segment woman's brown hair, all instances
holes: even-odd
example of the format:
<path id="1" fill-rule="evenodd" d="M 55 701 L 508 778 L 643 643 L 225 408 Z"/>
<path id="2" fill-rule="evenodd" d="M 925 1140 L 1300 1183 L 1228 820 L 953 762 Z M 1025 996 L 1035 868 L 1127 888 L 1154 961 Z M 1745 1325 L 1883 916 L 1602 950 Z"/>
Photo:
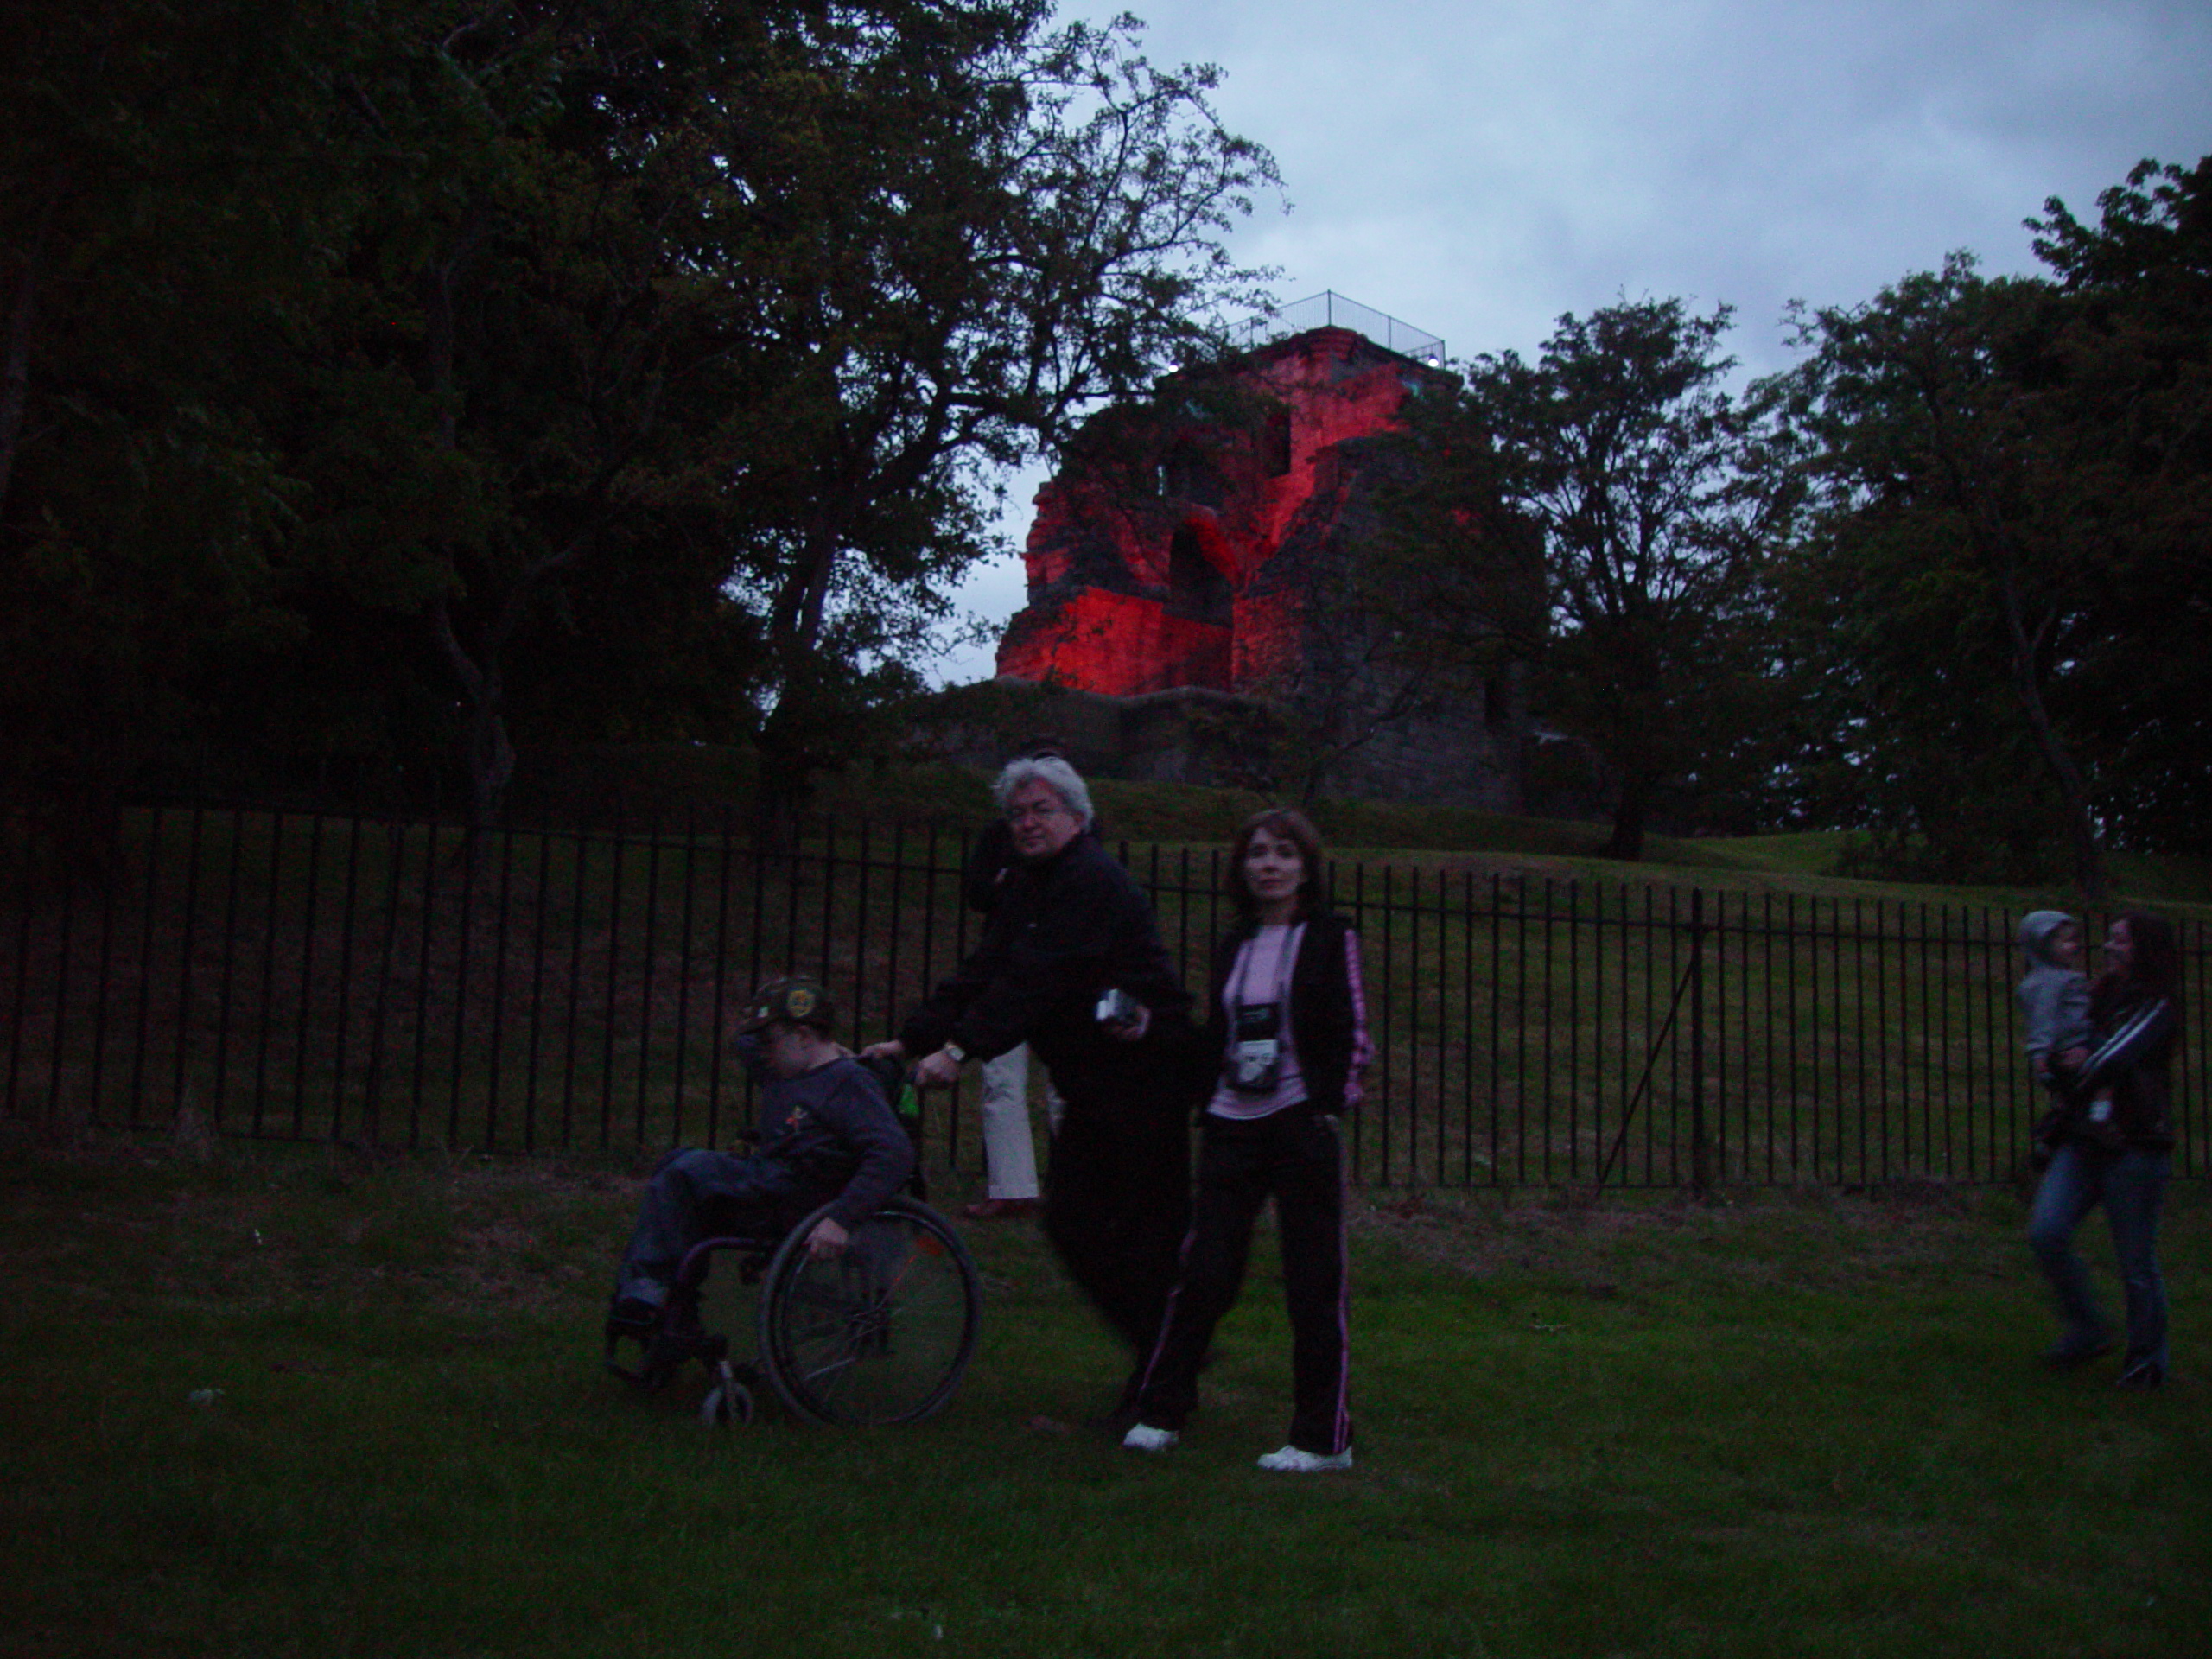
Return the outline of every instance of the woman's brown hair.
<path id="1" fill-rule="evenodd" d="M 1228 880 L 1230 893 L 1242 916 L 1248 923 L 1257 916 L 1258 906 L 1245 880 L 1244 861 L 1253 840 L 1263 830 L 1289 840 L 1298 849 L 1303 867 L 1298 893 L 1297 917 L 1303 918 L 1325 907 L 1321 887 L 1323 846 L 1317 830 L 1305 814 L 1291 807 L 1271 807 L 1254 814 L 1242 825 L 1230 847 Z"/>
<path id="2" fill-rule="evenodd" d="M 2176 931 L 2164 918 L 2130 909 L 2114 918 L 2115 924 L 2126 924 L 2130 934 L 2130 962 L 2124 970 L 2107 970 L 2099 976 L 2095 988 L 2105 999 L 2131 992 L 2171 999 L 2178 995 L 2181 977 L 2181 958 Z"/>

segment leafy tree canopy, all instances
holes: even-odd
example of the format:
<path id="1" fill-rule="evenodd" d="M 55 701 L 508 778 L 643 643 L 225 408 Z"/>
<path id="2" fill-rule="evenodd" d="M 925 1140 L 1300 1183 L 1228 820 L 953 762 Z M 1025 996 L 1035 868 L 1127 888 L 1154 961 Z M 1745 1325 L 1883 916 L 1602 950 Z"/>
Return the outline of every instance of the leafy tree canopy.
<path id="1" fill-rule="evenodd" d="M 1808 788 L 1832 819 L 1868 827 L 1885 866 L 1948 878 L 2041 876 L 2061 859 L 2086 893 L 2102 892 L 2107 842 L 2190 851 L 2204 847 L 2208 687 L 2200 640 L 2211 612 L 2206 358 L 2212 343 L 2203 189 L 2212 175 L 2146 165 L 2104 199 L 2102 224 L 2087 228 L 2054 200 L 2033 227 L 2060 280 L 1984 277 L 1966 254 L 1904 279 L 1864 305 L 1804 314 L 1805 364 L 1759 388 L 1758 400 L 1788 434 L 1770 456 L 1803 491 L 1798 531 L 1782 586 L 1801 701 L 1817 734 Z"/>
<path id="2" fill-rule="evenodd" d="M 456 745 L 480 814 L 494 812 L 512 762 L 511 723 L 537 735 L 757 738 L 802 772 L 912 661 L 944 613 L 946 585 L 981 553 L 996 469 L 1054 444 L 1083 404 L 1142 385 L 1255 289 L 1218 238 L 1276 175 L 1267 153 L 1222 129 L 1210 105 L 1213 69 L 1157 70 L 1140 54 L 1135 22 L 1056 24 L 1045 0 L 738 5 L 715 0 L 398 0 L 389 5 L 132 0 L 92 10 L 28 0 L 0 28 L 0 593 L 6 770 L 49 799 L 97 800 L 143 779 L 156 754 L 398 774 Z"/>

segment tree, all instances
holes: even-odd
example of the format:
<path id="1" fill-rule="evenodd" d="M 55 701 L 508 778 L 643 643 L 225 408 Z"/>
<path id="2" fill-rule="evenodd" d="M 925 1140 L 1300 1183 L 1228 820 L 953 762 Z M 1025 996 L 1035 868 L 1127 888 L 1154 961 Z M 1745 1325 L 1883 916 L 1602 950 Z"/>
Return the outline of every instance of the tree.
<path id="1" fill-rule="evenodd" d="M 1765 389 L 1798 434 L 1809 518 L 1802 554 L 1815 563 L 1805 588 L 1827 601 L 1816 622 L 1828 694 L 1842 705 L 1846 753 L 1856 755 L 1870 796 L 1878 799 L 1901 779 L 1911 830 L 1943 866 L 1973 856 L 1973 839 L 1991 856 L 2036 821 L 2018 787 L 2002 788 L 2000 774 L 2028 759 L 2018 744 L 1992 746 L 1986 698 L 2000 689 L 2062 806 L 2078 882 L 2092 895 L 2103 892 L 2103 868 L 2085 777 L 2049 697 L 2083 577 L 2101 554 L 2093 463 L 2072 433 L 2044 429 L 2037 417 L 2057 371 L 2050 353 L 2057 321 L 2046 286 L 2027 279 L 1981 279 L 1968 256 L 1955 254 L 1941 272 L 1912 275 L 1863 306 L 1816 312 L 1803 327 L 1815 356 Z M 1999 763 L 1966 798 L 2021 822 L 1996 840 L 1984 818 L 1963 838 L 1945 823 L 1944 799 L 1961 805 L 1958 769 L 1961 755 Z M 1912 731 L 1923 740 L 1910 752 L 1900 740 Z"/>
<path id="2" fill-rule="evenodd" d="M 1222 254 L 1217 236 L 1274 164 L 1213 119 L 1211 69 L 1155 73 L 1135 51 L 1134 22 L 1054 29 L 1044 0 L 731 5 L 724 0 L 403 0 L 375 7 L 250 0 L 76 9 L 35 0 L 10 15 L 0 139 L 0 594 L 9 603 L 10 772 L 28 778 L 102 728 L 138 734 L 107 772 L 128 780 L 157 752 L 317 764 L 341 753 L 417 766 L 424 743 L 457 740 L 477 819 L 499 811 L 518 709 L 541 732 L 764 737 L 802 772 L 857 704 L 904 684 L 950 580 L 981 552 L 995 467 L 1056 440 L 1071 408 L 1142 380 L 1249 283 Z"/>
<path id="3" fill-rule="evenodd" d="M 2212 613 L 2212 569 L 2202 555 L 2212 514 L 2212 162 L 2189 171 L 2146 162 L 2101 199 L 2101 223 L 2085 226 L 2055 198 L 2030 227 L 2058 280 L 1983 277 L 1965 253 L 1898 282 L 1864 305 L 1805 315 L 1806 363 L 1759 389 L 1789 433 L 1783 463 L 1805 489 L 1805 514 L 1784 581 L 1799 674 L 1825 760 L 1812 769 L 1839 819 L 1866 826 L 1885 867 L 1945 879 L 2038 879 L 2062 859 L 2085 894 L 2106 892 L 2106 843 L 2202 850 L 2212 786 L 2202 758 L 2212 734 L 2212 671 L 2200 644 Z"/>
<path id="4" fill-rule="evenodd" d="M 1478 676 L 1513 658 L 1535 666 L 1535 702 L 1543 716 L 1590 746 L 1612 774 L 1612 825 L 1605 855 L 1637 859 L 1660 787 L 1708 766 L 1746 722 L 1747 629 L 1758 614 L 1765 504 L 1740 466 L 1751 430 L 1722 383 L 1734 364 L 1719 348 L 1732 315 L 1726 306 L 1702 318 L 1670 299 L 1620 302 L 1582 318 L 1563 315 L 1534 365 L 1509 352 L 1475 359 L 1457 396 L 1414 400 L 1410 424 L 1417 484 L 1398 498 L 1388 553 L 1376 565 L 1378 598 L 1390 603 L 1408 656 L 1445 660 Z"/>
<path id="5" fill-rule="evenodd" d="M 0 794 L 51 816 L 53 839 L 73 855 L 90 855 L 116 799 L 157 756 L 188 750 L 202 709 L 194 683 L 213 658 L 241 641 L 283 635 L 289 623 L 271 598 L 272 566 L 301 501 L 254 410 L 263 388 L 281 378 L 289 329 L 313 315 L 334 208 L 316 154 L 322 132 L 315 20 L 277 3 L 181 7 L 137 0 L 92 8 L 30 0 L 0 16 Z"/>
<path id="6" fill-rule="evenodd" d="M 804 768 L 814 733 L 834 723 L 840 658 L 823 652 L 825 620 L 841 600 L 850 626 L 887 643 L 897 639 L 900 618 L 934 623 L 933 595 L 983 550 L 978 485 L 994 472 L 1058 447 L 1076 415 L 1100 400 L 1145 389 L 1165 366 L 1204 349 L 1224 308 L 1260 303 L 1255 274 L 1232 266 L 1217 238 L 1276 173 L 1266 151 L 1222 130 L 1208 102 L 1219 73 L 1209 66 L 1164 73 L 1138 54 L 1134 20 L 1042 32 L 1050 7 L 1027 0 L 1007 7 L 887 7 L 893 29 L 833 13 L 794 37 L 794 52 L 831 67 L 832 99 L 804 121 L 770 125 L 728 153 L 733 181 L 760 199 L 812 201 L 837 228 L 822 261 L 769 269 L 757 303 L 773 315 L 798 397 L 777 403 L 747 449 L 746 487 L 763 501 L 791 504 L 755 540 L 770 585 L 765 622 L 779 701 L 766 733 L 776 757 Z"/>
<path id="7" fill-rule="evenodd" d="M 2145 161 L 2100 197 L 2098 222 L 2082 225 L 2054 197 L 2029 227 L 2066 301 L 2056 352 L 2067 372 L 2062 392 L 2043 415 L 2103 432 L 2110 457 L 2099 474 L 2111 537 L 2088 582 L 2085 624 L 2075 631 L 2069 701 L 2084 741 L 2099 817 L 2118 844 L 2203 854 L 2212 844 L 2212 657 L 2202 649 L 2212 623 L 2212 156 L 2187 169 Z"/>

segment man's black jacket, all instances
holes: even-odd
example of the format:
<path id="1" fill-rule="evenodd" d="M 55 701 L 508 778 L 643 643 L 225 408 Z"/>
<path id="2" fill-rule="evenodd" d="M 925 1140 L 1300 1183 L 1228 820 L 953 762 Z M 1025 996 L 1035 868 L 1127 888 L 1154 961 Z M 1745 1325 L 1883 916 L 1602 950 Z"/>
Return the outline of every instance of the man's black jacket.
<path id="1" fill-rule="evenodd" d="M 1048 860 L 1014 864 L 1001 884 L 982 941 L 950 977 L 939 983 L 899 1033 L 909 1055 L 918 1058 L 952 1040 L 973 1058 L 990 1058 L 1027 1040 L 1065 1092 L 1090 1079 L 1156 1066 L 1171 1049 L 1180 1060 L 1190 1044 L 1189 1000 L 1162 944 L 1149 903 L 1129 874 L 1086 831 Z M 1106 1033 L 1094 1018 L 1098 996 L 1109 987 L 1125 990 L 1151 1011 L 1155 1032 L 1141 1043 L 1127 1044 Z"/>

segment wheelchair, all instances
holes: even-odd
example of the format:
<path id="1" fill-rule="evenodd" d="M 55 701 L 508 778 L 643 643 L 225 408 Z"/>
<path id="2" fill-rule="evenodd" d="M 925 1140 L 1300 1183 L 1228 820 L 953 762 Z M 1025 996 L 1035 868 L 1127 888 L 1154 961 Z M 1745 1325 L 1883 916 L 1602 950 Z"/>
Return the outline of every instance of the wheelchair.
<path id="1" fill-rule="evenodd" d="M 915 1197 L 893 1196 L 855 1228 L 840 1255 L 818 1262 L 807 1253 L 807 1236 L 830 1207 L 816 1209 L 785 1234 L 715 1236 L 696 1243 L 683 1258 L 656 1328 L 648 1332 L 608 1325 L 606 1340 L 607 1367 L 648 1393 L 663 1389 L 694 1360 L 705 1366 L 710 1382 L 699 1414 L 709 1425 L 751 1422 L 763 1384 L 796 1420 L 810 1424 L 866 1427 L 919 1421 L 941 1409 L 956 1393 L 976 1344 L 982 1281 L 963 1239 L 942 1215 Z M 754 1359 L 734 1361 L 727 1332 L 735 1324 L 747 1287 L 754 1286 Z M 627 1340 L 643 1350 L 635 1368 L 623 1365 L 619 1349 Z"/>

